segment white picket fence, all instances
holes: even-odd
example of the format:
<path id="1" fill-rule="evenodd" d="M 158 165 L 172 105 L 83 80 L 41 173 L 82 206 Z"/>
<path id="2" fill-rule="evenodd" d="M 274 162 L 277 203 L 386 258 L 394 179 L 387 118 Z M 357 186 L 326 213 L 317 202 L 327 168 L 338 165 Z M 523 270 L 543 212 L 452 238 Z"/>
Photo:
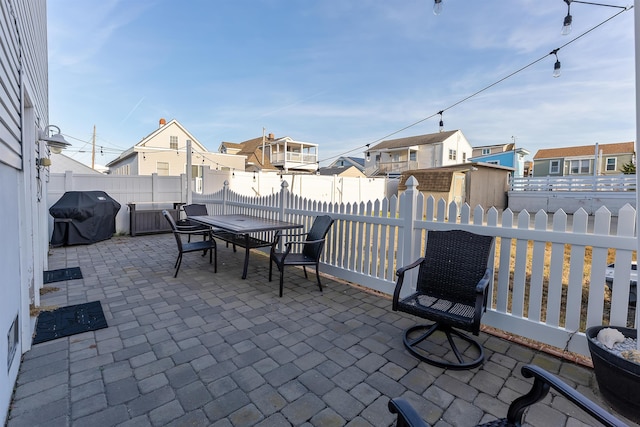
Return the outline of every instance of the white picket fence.
<path id="1" fill-rule="evenodd" d="M 526 210 L 516 215 L 508 209 L 501 214 L 493 207 L 485 211 L 480 205 L 472 210 L 466 203 L 459 211 L 454 203 L 447 206 L 443 200 L 436 202 L 432 197 L 426 198 L 417 190 L 417 181 L 412 177 L 407 182 L 407 189 L 401 196 L 365 203 L 322 203 L 291 194 L 285 181 L 279 193 L 263 197 L 248 197 L 231 192 L 228 187 L 209 195 L 193 194 L 193 203 L 206 203 L 210 214 L 241 213 L 300 222 L 308 229 L 316 215 L 329 214 L 336 220 L 329 234 L 321 270 L 336 277 L 387 294 L 393 293 L 396 269 L 413 261 L 424 253 L 425 239 L 428 230 L 462 229 L 480 234 L 496 236 L 499 247 L 495 254 L 495 276 L 492 288 L 492 304 L 483 318 L 484 324 L 564 350 L 587 355 L 588 349 L 583 332 L 586 327 L 599 324 L 626 325 L 629 312 L 629 275 L 622 270 L 615 278 L 610 305 L 605 312 L 605 272 L 607 253 L 610 248 L 616 249 L 615 263 L 619 265 L 630 265 L 636 245 L 635 228 L 635 209 L 628 204 L 618 213 L 617 234 L 611 234 L 611 213 L 604 207 L 598 210 L 591 228 L 588 213 L 581 209 L 573 215 L 571 228 L 564 211 L 555 212 L 550 226 L 548 214 L 540 211 L 532 219 Z M 588 267 L 584 259 L 591 250 L 592 265 Z M 589 288 L 583 300 L 583 288 Z M 586 315 L 581 311 L 584 304 L 586 308 Z"/>

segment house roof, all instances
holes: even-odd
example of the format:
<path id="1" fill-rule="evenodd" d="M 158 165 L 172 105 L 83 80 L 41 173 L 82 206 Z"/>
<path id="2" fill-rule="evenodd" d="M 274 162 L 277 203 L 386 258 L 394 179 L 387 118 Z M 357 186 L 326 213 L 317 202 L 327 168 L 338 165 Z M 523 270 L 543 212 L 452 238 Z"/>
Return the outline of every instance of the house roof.
<path id="1" fill-rule="evenodd" d="M 209 152 L 186 128 L 175 119 L 173 119 L 165 123 L 161 120 L 160 126 L 144 137 L 137 143 L 122 153 L 115 159 L 111 161 L 106 165 L 107 167 L 112 166 L 123 160 L 136 155 L 138 151 L 142 151 L 142 147 L 152 148 L 154 146 L 147 146 L 146 144 L 155 136 L 170 126 L 174 124 L 180 128 L 189 138 L 192 144 L 193 150 L 206 153 Z"/>
<path id="2" fill-rule="evenodd" d="M 568 157 L 589 156 L 595 156 L 595 144 L 591 145 L 544 149 L 537 150 L 533 160 L 541 159 L 564 158 Z M 625 143 L 598 144 L 598 149 L 601 150 L 604 155 L 623 154 L 633 154 L 635 151 L 635 142 L 623 142 Z"/>
<path id="3" fill-rule="evenodd" d="M 246 164 L 248 165 L 252 164 L 257 166 L 261 169 L 271 169 L 276 170 L 276 169 L 271 162 L 268 155 L 264 155 L 264 164 L 262 161 L 262 150 L 263 138 L 261 135 L 260 137 L 251 139 L 240 143 L 222 142 L 222 145 L 227 148 L 231 148 L 240 150 L 234 155 L 242 155 L 246 156 Z M 265 145 L 274 141 L 269 139 L 270 140 L 265 140 Z"/>
<path id="4" fill-rule="evenodd" d="M 414 136 L 403 138 L 383 141 L 375 146 L 370 148 L 370 150 L 381 150 L 401 148 L 419 145 L 423 145 L 439 143 L 444 141 L 459 130 L 453 130 L 451 131 L 441 132 L 430 134 Z"/>
<path id="5" fill-rule="evenodd" d="M 333 167 L 322 167 L 318 169 L 319 174 L 325 176 L 338 175 L 338 176 L 346 173 L 365 177 L 361 170 L 356 167 L 352 165 L 353 166 Z"/>

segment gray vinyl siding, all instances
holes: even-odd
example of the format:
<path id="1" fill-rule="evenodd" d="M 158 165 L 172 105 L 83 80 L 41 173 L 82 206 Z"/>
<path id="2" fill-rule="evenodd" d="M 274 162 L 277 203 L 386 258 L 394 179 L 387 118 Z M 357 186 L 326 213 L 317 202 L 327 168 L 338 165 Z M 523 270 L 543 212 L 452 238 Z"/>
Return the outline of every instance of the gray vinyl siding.
<path id="1" fill-rule="evenodd" d="M 26 90 L 24 82 L 28 82 L 30 99 L 39 121 L 38 125 L 42 128 L 48 123 L 48 89 L 46 4 L 46 0 L 0 0 L 0 162 L 16 169 L 22 169 L 22 121 L 21 114 Z M 23 72 L 22 80 L 20 76 L 21 64 Z"/>

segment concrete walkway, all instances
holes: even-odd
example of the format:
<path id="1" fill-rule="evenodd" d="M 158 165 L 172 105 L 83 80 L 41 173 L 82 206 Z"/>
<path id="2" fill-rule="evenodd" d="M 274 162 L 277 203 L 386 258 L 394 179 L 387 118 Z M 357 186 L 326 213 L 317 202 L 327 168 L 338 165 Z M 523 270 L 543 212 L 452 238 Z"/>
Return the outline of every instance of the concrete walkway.
<path id="1" fill-rule="evenodd" d="M 173 278 L 173 265 L 177 251 L 172 234 L 137 237 L 118 237 L 92 245 L 52 249 L 48 269 L 80 266 L 85 278 L 47 285 L 41 304 L 58 307 L 100 300 L 110 327 L 39 344 L 24 355 L 7 426 L 290 426 L 389 426 L 395 421 L 386 406 L 391 397 L 403 396 L 412 402 L 426 421 L 437 426 L 470 426 L 505 415 L 510 401 L 528 390 L 530 382 L 519 375 L 522 364 L 534 363 L 556 374 L 604 407 L 591 370 L 486 334 L 480 334 L 487 354 L 482 367 L 466 371 L 443 370 L 417 361 L 402 348 L 402 330 L 418 320 L 391 310 L 390 300 L 324 277 L 325 291 L 321 295 L 313 279 L 306 280 L 301 270 L 293 269 L 286 275 L 284 297 L 277 297 L 277 280 L 268 283 L 268 258 L 259 253 L 252 253 L 247 280 L 241 280 L 243 253 L 218 244 L 218 273 L 197 253 L 186 254 L 177 280 Z M 554 392 L 527 412 L 525 423 L 539 427 L 592 425 L 591 420 Z"/>

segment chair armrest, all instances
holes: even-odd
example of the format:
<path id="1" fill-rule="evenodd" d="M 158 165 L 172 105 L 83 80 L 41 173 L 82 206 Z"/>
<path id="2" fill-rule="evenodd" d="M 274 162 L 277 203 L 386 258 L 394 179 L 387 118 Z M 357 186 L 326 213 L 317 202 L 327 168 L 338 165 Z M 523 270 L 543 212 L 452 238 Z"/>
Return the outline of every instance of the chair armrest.
<path id="1" fill-rule="evenodd" d="M 394 398 L 389 401 L 388 406 L 389 411 L 393 414 L 398 414 L 396 427 L 428 427 L 429 425 L 425 423 L 412 406 L 404 398 Z"/>
<path id="2" fill-rule="evenodd" d="M 425 259 L 423 256 L 412 263 L 408 265 L 404 266 L 400 268 L 396 271 L 396 276 L 398 277 L 394 292 L 392 303 L 392 310 L 397 311 L 397 306 L 401 289 L 403 284 L 405 272 L 409 270 L 414 268 L 421 264 Z"/>
<path id="3" fill-rule="evenodd" d="M 604 425 L 611 427 L 623 427 L 627 425 L 600 407 L 576 390 L 560 379 L 541 368 L 534 365 L 524 365 L 521 370 L 522 375 L 526 378 L 534 377 L 534 382 L 530 391 L 525 395 L 520 397 L 513 401 L 509 408 L 507 418 L 511 423 L 520 422 L 523 414 L 526 408 L 544 398 L 551 387 L 585 412 Z"/>
<path id="4" fill-rule="evenodd" d="M 493 270 L 491 268 L 487 268 L 482 278 L 475 287 L 476 293 L 483 294 L 483 296 L 487 289 L 490 282 L 491 276 L 493 274 Z"/>
<path id="5" fill-rule="evenodd" d="M 321 239 L 317 240 L 309 240 L 293 241 L 289 241 L 284 244 L 286 246 L 303 245 L 320 243 L 325 241 L 325 239 Z"/>
<path id="6" fill-rule="evenodd" d="M 211 233 L 211 231 L 201 229 L 199 230 L 192 230 L 184 229 L 182 227 L 178 228 L 174 231 L 174 232 L 178 234 L 190 235 L 194 235 L 198 234 L 199 235 L 204 233 L 207 232 Z"/>

